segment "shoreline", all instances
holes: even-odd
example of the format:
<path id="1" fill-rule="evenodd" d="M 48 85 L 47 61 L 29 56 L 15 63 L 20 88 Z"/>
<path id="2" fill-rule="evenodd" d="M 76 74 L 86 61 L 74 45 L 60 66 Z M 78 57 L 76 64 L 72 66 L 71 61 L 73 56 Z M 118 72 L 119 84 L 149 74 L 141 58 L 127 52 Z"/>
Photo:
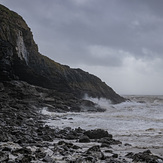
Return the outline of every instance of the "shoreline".
<path id="1" fill-rule="evenodd" d="M 105 130 L 101 129 L 83 130 L 85 129 L 77 128 L 73 129 L 69 127 L 62 129 L 53 129 L 46 125 L 42 120 L 46 121 L 50 117 L 46 116 L 43 116 L 40 111 L 35 115 L 42 117 L 39 121 L 40 124 L 38 126 L 34 123 L 35 124 L 31 124 L 26 128 L 31 128 L 31 132 L 37 132 L 37 138 L 33 139 L 33 137 L 30 138 L 30 141 L 24 142 L 23 141 L 26 141 L 23 136 L 27 135 L 23 132 L 22 135 L 23 140 L 19 136 L 19 140 L 14 142 L 10 141 L 0 142 L 0 153 L 3 157 L 0 161 L 4 161 L 3 158 L 11 162 L 27 160 L 25 161 L 30 162 L 37 162 L 38 160 L 41 162 L 68 162 L 82 162 L 86 161 L 95 162 L 101 162 L 105 163 L 113 161 L 115 163 L 128 163 L 132 162 L 136 159 L 140 159 L 139 162 L 148 162 L 150 159 L 157 163 L 163 163 L 163 158 L 161 158 L 159 154 L 160 150 L 163 151 L 163 148 L 155 149 L 153 148 L 149 149 L 139 149 L 134 147 L 126 142 L 122 142 L 119 140 L 115 140 L 114 137 Z M 18 133 L 23 129 L 16 127 L 12 126 L 18 130 L 13 132 L 16 134 Z"/>
<path id="2" fill-rule="evenodd" d="M 163 163 L 163 158 L 154 154 L 147 149 L 140 150 L 136 151 L 128 150 L 127 149 L 124 151 L 125 148 L 132 148 L 131 144 L 115 139 L 113 135 L 106 130 L 102 129 L 94 129 L 93 127 L 89 130 L 78 128 L 73 129 L 69 127 L 62 129 L 53 129 L 47 125 L 46 125 L 45 121 L 50 117 L 46 115 L 43 115 L 41 111 L 44 106 L 42 101 L 42 93 L 36 91 L 35 87 L 27 85 L 17 87 L 11 83 L 1 88 L 0 101 L 0 134 L 0 162 L 7 163 L 24 162 L 41 162 L 48 162 L 53 163 L 57 162 L 66 163 L 77 163 L 87 161 L 87 162 L 102 163 L 112 162 L 117 163 L 129 163 L 133 161 L 146 162 L 152 161 L 157 163 Z M 127 153 L 122 154 L 122 150 Z M 25 90 L 28 88 L 28 91 Z"/>

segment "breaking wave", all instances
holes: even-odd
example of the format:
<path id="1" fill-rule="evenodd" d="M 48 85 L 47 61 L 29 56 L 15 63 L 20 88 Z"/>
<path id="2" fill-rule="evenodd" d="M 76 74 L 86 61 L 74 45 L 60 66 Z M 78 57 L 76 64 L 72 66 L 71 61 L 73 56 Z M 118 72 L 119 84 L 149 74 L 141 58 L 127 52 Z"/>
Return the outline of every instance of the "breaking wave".
<path id="1" fill-rule="evenodd" d="M 132 146 L 141 148 L 156 147 L 163 148 L 163 140 L 162 142 L 163 136 L 163 96 L 126 96 L 131 100 L 120 104 L 112 104 L 109 100 L 101 98 L 100 99 L 96 98 L 89 97 L 86 95 L 83 99 L 89 100 L 93 102 L 106 109 L 106 112 L 89 112 L 85 113 L 81 112 L 76 113 L 72 112 L 64 113 L 51 113 L 44 109 L 44 114 L 51 115 L 52 118 L 47 121 L 49 125 L 61 128 L 68 127 L 74 128 L 79 127 L 86 129 L 92 129 L 99 128 L 103 129 L 108 130 L 109 133 L 113 134 L 115 138 L 124 142 L 132 144 Z"/>

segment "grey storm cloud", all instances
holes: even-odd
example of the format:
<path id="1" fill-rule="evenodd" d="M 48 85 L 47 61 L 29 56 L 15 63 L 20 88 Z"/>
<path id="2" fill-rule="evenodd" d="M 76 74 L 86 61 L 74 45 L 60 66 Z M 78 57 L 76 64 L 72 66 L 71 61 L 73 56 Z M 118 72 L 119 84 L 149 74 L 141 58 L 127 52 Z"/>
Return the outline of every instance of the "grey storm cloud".
<path id="1" fill-rule="evenodd" d="M 133 69 L 133 73 L 136 72 L 144 73 L 146 75 L 156 71 L 162 73 L 163 64 L 163 35 L 163 1 L 161 0 L 102 0 L 36 0 L 32 1 L 18 0 L 0 0 L 1 3 L 22 15 L 31 29 L 34 35 L 34 38 L 39 47 L 40 52 L 61 63 L 70 65 L 70 66 L 75 67 L 84 66 L 91 70 L 90 66 L 99 66 L 112 69 L 114 71 L 120 68 L 129 73 L 129 69 Z M 145 82 L 145 76 L 141 79 Z M 102 74 L 100 71 L 98 75 Z M 134 80 L 138 80 L 135 77 Z"/>
<path id="2" fill-rule="evenodd" d="M 45 38 L 49 39 L 49 43 L 54 45 L 53 51 L 49 50 L 45 50 L 46 46 L 41 44 L 40 50 L 44 52 L 44 51 L 54 59 L 60 57 L 56 55 L 64 56 L 66 52 L 73 57 L 74 53 L 80 57 L 82 54 L 83 62 L 85 57 L 87 62 L 98 64 L 95 59 L 92 58 L 87 51 L 87 46 L 103 46 L 111 48 L 115 50 L 121 50 L 132 53 L 136 57 L 152 57 L 151 54 L 147 54 L 148 50 L 154 53 L 154 58 L 157 53 L 157 57 L 162 57 L 163 46 L 162 45 L 163 39 L 161 35 L 163 32 L 163 18 L 161 17 L 163 2 L 159 0 L 158 1 L 146 0 L 137 0 L 133 1 L 127 0 L 109 0 L 111 1 L 103 0 L 100 1 L 96 0 L 65 0 L 67 1 L 53 0 L 44 1 L 42 0 L 36 0 L 31 3 L 30 1 L 23 1 L 19 0 L 11 1 L 6 0 L 3 2 L 11 6 L 17 7 L 18 11 L 23 12 L 23 16 L 28 18 L 27 22 L 30 21 L 31 26 L 34 26 L 34 35 L 39 42 Z M 41 32 L 42 38 L 37 34 L 37 30 Z M 66 51 L 62 50 L 62 46 L 65 47 Z M 110 58 L 108 54 L 108 59 L 111 59 L 115 57 Z M 104 58 L 104 63 L 106 62 L 106 58 Z M 78 56 L 74 58 L 78 60 Z M 58 43 L 60 48 L 57 48 Z M 76 50 L 80 48 L 80 51 Z"/>

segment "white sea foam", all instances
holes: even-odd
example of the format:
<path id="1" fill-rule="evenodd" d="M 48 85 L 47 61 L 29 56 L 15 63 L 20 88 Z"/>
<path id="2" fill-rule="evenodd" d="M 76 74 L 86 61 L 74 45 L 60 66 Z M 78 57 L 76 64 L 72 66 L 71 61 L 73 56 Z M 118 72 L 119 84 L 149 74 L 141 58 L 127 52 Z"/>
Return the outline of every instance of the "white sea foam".
<path id="1" fill-rule="evenodd" d="M 105 98 L 95 98 L 91 97 L 86 94 L 85 94 L 83 98 L 83 99 L 88 100 L 93 102 L 102 108 L 107 109 L 110 104 L 111 104 L 111 101 Z"/>
<path id="2" fill-rule="evenodd" d="M 60 128 L 69 127 L 73 128 L 80 127 L 86 129 L 92 129 L 99 128 L 107 130 L 109 133 L 113 134 L 114 138 L 121 140 L 123 142 L 130 143 L 134 147 L 142 149 L 145 148 L 156 148 L 163 149 L 163 96 L 128 96 L 132 100 L 130 101 L 119 104 L 114 105 L 104 99 L 86 98 L 96 103 L 101 106 L 106 108 L 106 112 L 94 113 L 76 113 L 72 112 L 64 113 L 51 113 L 47 111 L 43 113 L 53 116 L 53 118 L 48 120 L 47 123 L 51 126 L 59 127 Z"/>

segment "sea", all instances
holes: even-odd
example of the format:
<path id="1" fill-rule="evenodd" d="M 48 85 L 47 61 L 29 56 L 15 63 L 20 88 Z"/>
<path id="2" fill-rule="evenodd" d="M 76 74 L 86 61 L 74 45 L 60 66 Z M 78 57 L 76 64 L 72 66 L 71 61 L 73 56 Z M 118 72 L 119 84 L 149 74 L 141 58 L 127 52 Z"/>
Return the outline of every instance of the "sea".
<path id="1" fill-rule="evenodd" d="M 155 96 L 151 95 L 141 96 L 132 95 L 128 96 L 124 96 L 128 101 L 118 104 L 113 104 L 108 100 L 102 98 L 98 99 L 89 97 L 84 98 L 90 100 L 94 102 L 98 105 L 106 109 L 106 112 L 72 112 L 62 113 L 48 112 L 46 108 L 43 109 L 42 113 L 50 116 L 49 120 L 46 121 L 46 124 L 52 127 L 61 129 L 67 127 L 76 128 L 80 127 L 80 128 L 88 130 L 97 129 L 102 129 L 106 130 L 111 134 L 112 134 L 114 139 L 120 140 L 125 145 L 121 146 L 116 146 L 114 150 L 119 151 L 120 154 L 125 154 L 128 152 L 138 152 L 146 150 L 150 150 L 154 153 L 162 157 L 163 155 L 163 96 Z"/>

